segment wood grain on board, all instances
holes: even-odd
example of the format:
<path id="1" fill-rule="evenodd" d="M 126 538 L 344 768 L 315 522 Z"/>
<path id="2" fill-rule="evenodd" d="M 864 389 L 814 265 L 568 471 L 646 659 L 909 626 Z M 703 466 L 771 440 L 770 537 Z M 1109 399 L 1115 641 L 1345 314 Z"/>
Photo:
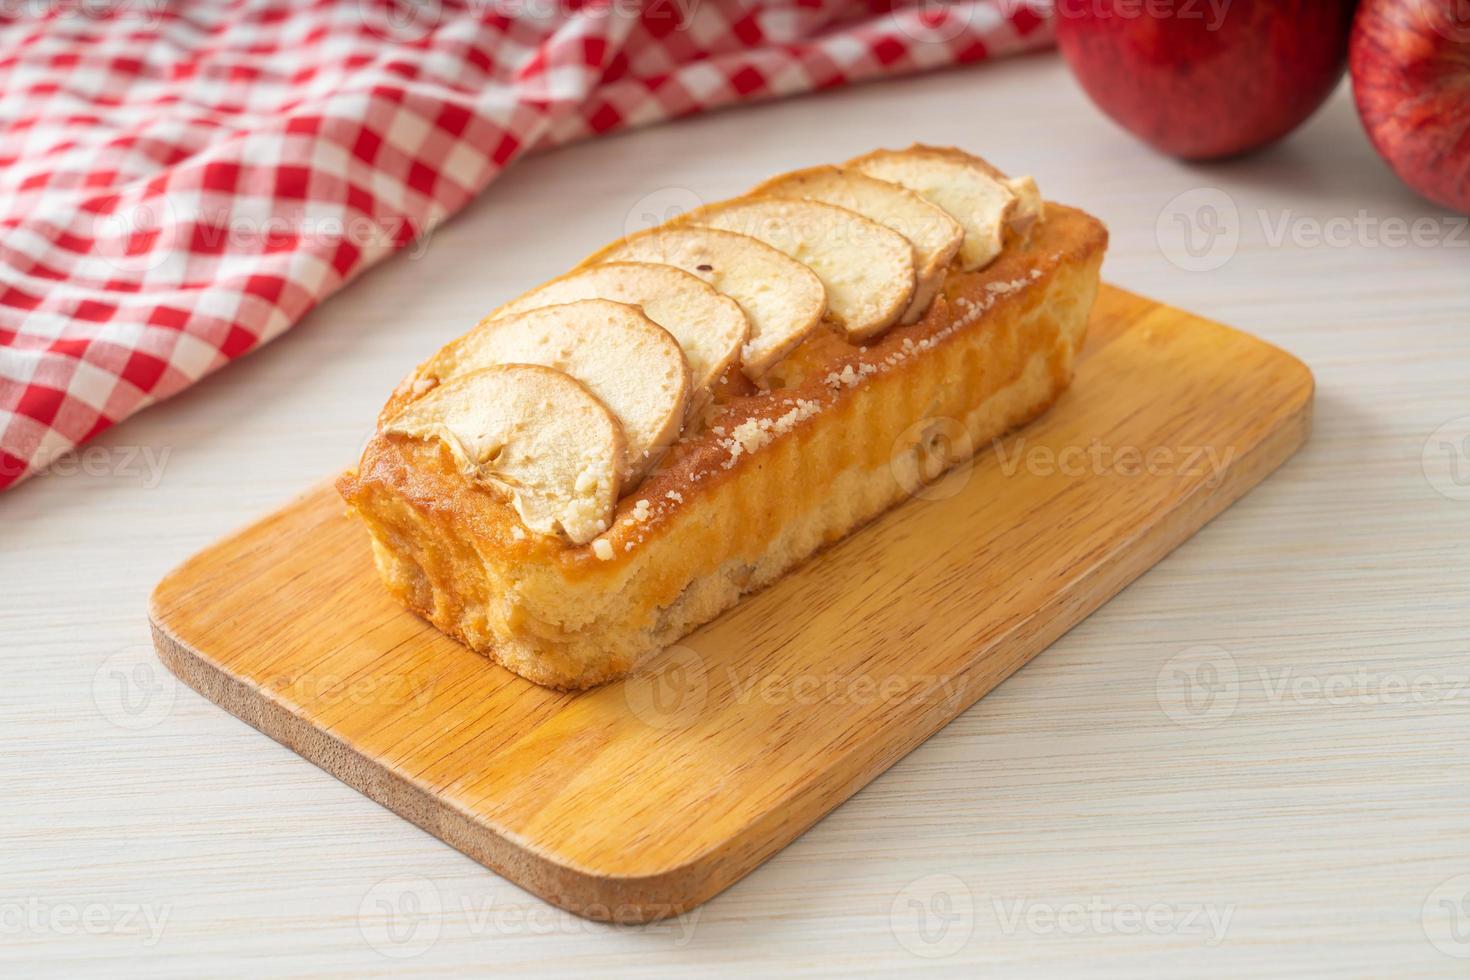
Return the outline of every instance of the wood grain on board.
<path id="1" fill-rule="evenodd" d="M 738 880 L 1037 654 L 1286 460 L 1309 433 L 1313 382 L 1301 362 L 1252 337 L 1114 288 L 1103 288 L 1073 387 L 1048 414 L 668 650 L 626 681 L 573 695 L 542 689 L 486 662 L 391 602 L 375 577 L 367 540 L 327 483 L 183 564 L 158 585 L 151 608 L 156 646 L 168 667 L 204 695 L 390 809 L 534 893 L 589 918 L 638 922 L 688 910 Z"/>

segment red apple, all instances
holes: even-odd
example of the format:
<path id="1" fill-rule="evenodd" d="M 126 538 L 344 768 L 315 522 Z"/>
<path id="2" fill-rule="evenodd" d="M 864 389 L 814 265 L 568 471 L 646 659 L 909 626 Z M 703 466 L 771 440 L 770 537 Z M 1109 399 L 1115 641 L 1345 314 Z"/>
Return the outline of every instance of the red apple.
<path id="1" fill-rule="evenodd" d="M 1356 102 L 1367 133 L 1376 149 L 1405 182 L 1429 200 L 1470 215 L 1470 3 L 1463 0 L 1363 0 L 1352 34 L 1350 62 Z"/>
<path id="2" fill-rule="evenodd" d="M 1056 24 L 1059 47 L 1088 95 L 1114 120 L 1162 152 L 1188 159 L 1210 159 L 1238 154 L 1268 144 L 1290 133 L 1319 107 L 1343 76 L 1354 0 L 1056 0 Z"/>

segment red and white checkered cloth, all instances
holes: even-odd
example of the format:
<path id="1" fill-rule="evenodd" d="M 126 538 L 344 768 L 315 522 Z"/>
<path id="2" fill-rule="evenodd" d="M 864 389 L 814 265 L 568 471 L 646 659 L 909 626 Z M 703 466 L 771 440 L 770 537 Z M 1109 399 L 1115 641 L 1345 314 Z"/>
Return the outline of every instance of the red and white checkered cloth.
<path id="1" fill-rule="evenodd" d="M 1043 0 L 889 3 L 824 0 L 519 0 L 189 3 L 171 0 L 24 0 L 0 7 L 0 488 L 12 485 L 108 427 L 276 337 L 347 280 L 456 212 L 515 158 L 536 149 L 729 104 L 977 60 L 1049 41 Z"/>

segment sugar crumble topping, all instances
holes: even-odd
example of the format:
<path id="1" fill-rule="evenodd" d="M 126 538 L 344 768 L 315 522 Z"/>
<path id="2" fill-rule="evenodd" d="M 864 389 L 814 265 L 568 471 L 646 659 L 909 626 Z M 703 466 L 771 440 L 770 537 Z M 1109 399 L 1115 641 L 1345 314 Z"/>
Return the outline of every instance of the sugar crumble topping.
<path id="1" fill-rule="evenodd" d="M 952 322 L 930 336 L 920 340 L 904 337 L 900 350 L 889 353 L 881 362 L 884 367 L 894 368 L 912 356 L 931 349 L 957 332 L 971 325 L 987 312 L 1002 297 L 1016 292 L 1042 277 L 1043 271 L 1033 268 L 1027 276 L 1009 281 L 986 284 L 984 296 L 978 300 L 967 297 L 958 297 L 951 301 L 960 313 Z M 879 365 L 868 360 L 856 365 L 845 365 L 842 370 L 829 373 L 824 379 L 826 385 L 834 389 L 855 387 L 867 377 L 879 372 Z"/>
<path id="2" fill-rule="evenodd" d="M 878 367 L 870 362 L 862 362 L 854 369 L 853 365 L 846 365 L 841 372 L 833 372 L 828 374 L 824 380 L 827 385 L 834 388 L 845 387 L 855 387 L 863 378 L 878 373 Z"/>
<path id="3" fill-rule="evenodd" d="M 914 356 L 930 350 L 959 331 L 973 325 L 1003 297 L 1018 292 L 1045 275 L 1039 267 L 1022 277 L 1004 282 L 987 283 L 980 298 L 960 297 L 950 300 L 958 314 L 945 327 L 922 339 L 903 338 L 899 348 L 877 362 L 863 361 L 830 373 L 822 380 L 832 389 L 851 388 L 886 368 L 892 369 Z M 729 454 L 720 467 L 731 470 L 742 456 L 752 455 L 822 410 L 824 402 L 796 397 L 786 402 L 787 411 L 774 418 L 750 418 L 731 428 L 713 425 L 707 430 L 718 438 L 717 446 Z M 628 522 L 645 523 L 652 515 L 652 502 L 640 498 L 629 513 Z M 611 560 L 614 549 L 604 538 L 593 542 L 593 550 L 600 559 Z M 697 469 L 687 475 L 692 484 L 700 482 L 709 472 Z M 675 504 L 683 504 L 684 497 L 671 489 L 663 497 Z M 636 542 L 630 540 L 624 543 L 624 552 L 633 550 Z M 868 352 L 869 348 L 862 346 L 858 353 Z"/>
<path id="4" fill-rule="evenodd" d="M 789 431 L 801 422 L 817 414 L 821 408 L 821 403 L 810 399 L 795 399 L 788 411 L 776 418 L 754 418 L 746 420 L 732 430 L 730 437 L 722 441 L 721 445 L 731 454 L 722 465 L 726 469 L 731 469 L 742 455 L 753 454 L 779 436 Z"/>

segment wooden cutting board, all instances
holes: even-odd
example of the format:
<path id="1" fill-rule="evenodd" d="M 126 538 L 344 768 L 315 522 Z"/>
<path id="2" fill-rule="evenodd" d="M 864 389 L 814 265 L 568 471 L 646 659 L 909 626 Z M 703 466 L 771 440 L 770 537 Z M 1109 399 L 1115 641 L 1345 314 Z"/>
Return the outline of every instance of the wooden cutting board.
<path id="1" fill-rule="evenodd" d="M 150 611 L 159 657 L 191 687 L 371 798 L 549 902 L 591 919 L 641 921 L 689 910 L 741 878 L 1002 681 L 1271 472 L 1303 443 L 1309 430 L 1314 380 L 1300 361 L 1247 335 L 1116 289 L 1103 288 L 1073 388 L 1047 415 L 670 649 L 626 681 L 574 695 L 544 690 L 486 662 L 391 602 L 375 577 L 365 530 L 349 522 L 328 484 L 181 564 L 156 588 Z"/>

